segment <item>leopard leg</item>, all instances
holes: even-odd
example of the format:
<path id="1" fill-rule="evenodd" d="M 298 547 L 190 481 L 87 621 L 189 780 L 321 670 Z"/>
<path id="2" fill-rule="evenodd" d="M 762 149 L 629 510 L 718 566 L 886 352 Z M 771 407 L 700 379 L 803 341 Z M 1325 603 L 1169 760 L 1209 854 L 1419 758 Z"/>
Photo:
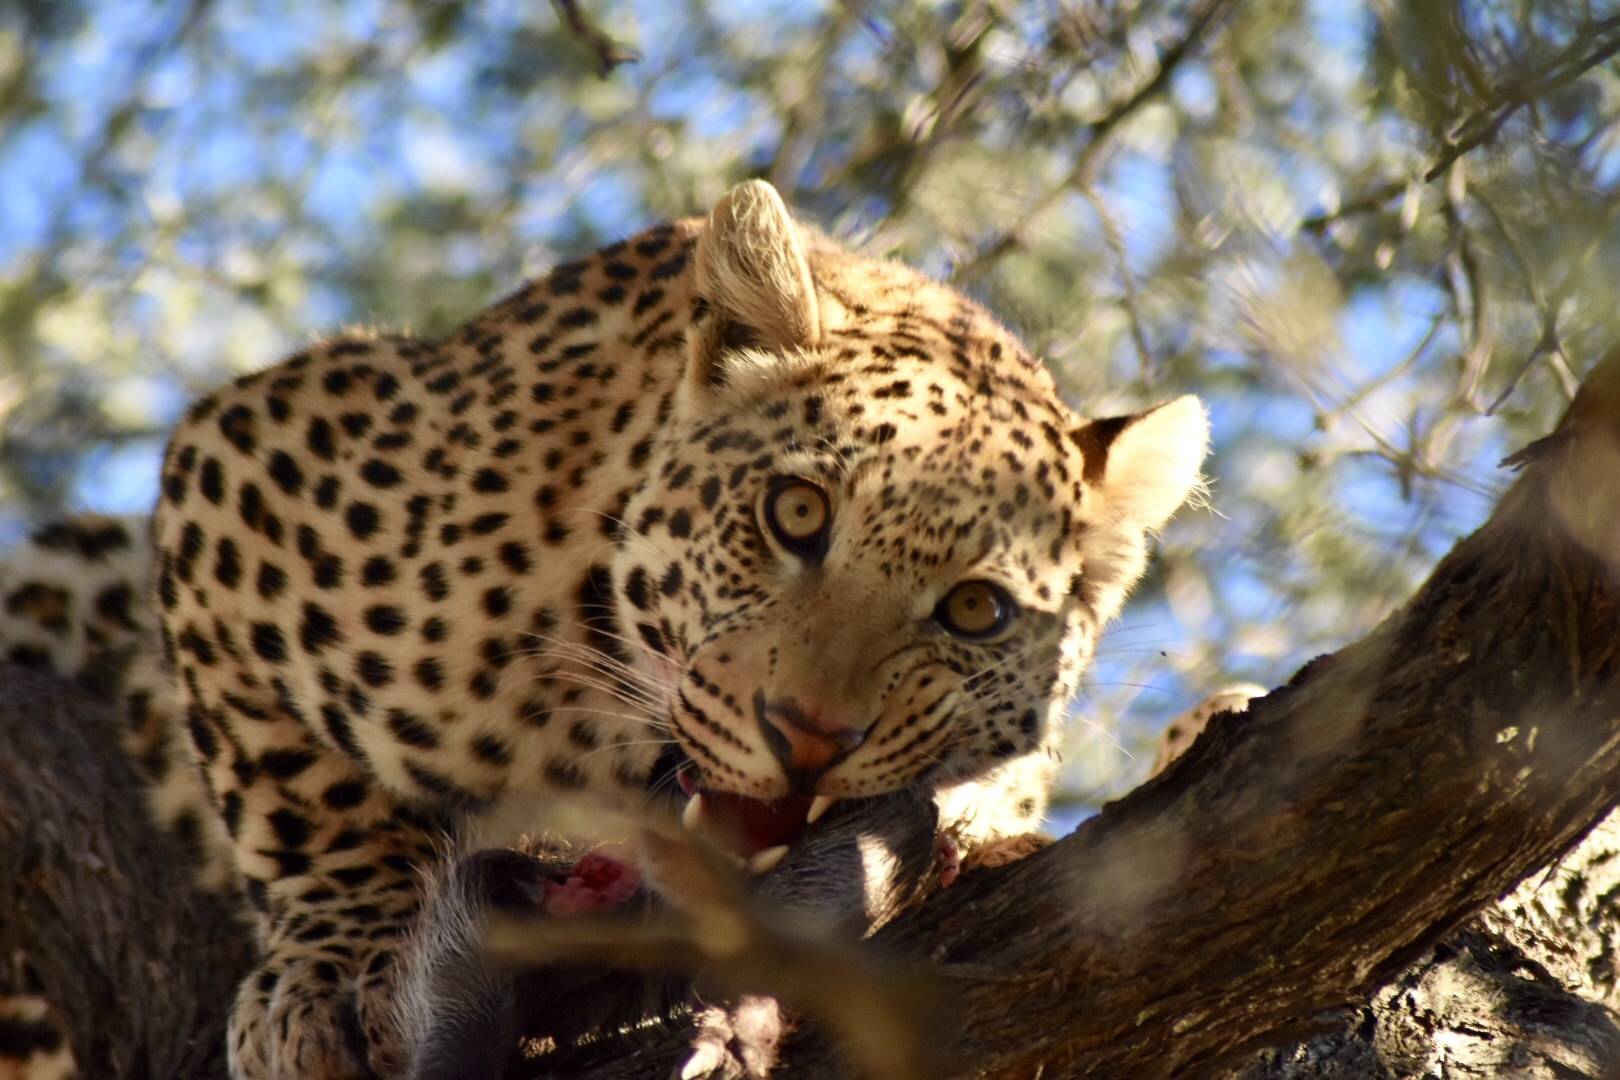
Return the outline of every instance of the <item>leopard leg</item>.
<path id="1" fill-rule="evenodd" d="M 306 725 L 279 707 L 263 709 L 234 696 L 226 710 L 191 709 L 193 739 L 226 828 L 246 895 L 258 915 L 262 963 L 241 985 L 228 1029 L 232 1075 L 250 1080 L 296 1076 L 327 1080 L 394 1074 L 402 1066 L 400 1042 L 390 1009 L 395 949 L 419 905 L 419 868 L 435 859 L 434 839 L 447 822 L 423 815 L 377 784 L 358 761 L 318 740 Z"/>
<path id="2" fill-rule="evenodd" d="M 1148 776 L 1156 776 L 1189 749 L 1215 715 L 1225 712 L 1241 713 L 1246 711 L 1248 702 L 1267 693 L 1265 688 L 1254 684 L 1244 683 L 1227 686 L 1208 696 L 1196 706 L 1173 719 L 1162 732 L 1159 738 L 1155 761 Z"/>

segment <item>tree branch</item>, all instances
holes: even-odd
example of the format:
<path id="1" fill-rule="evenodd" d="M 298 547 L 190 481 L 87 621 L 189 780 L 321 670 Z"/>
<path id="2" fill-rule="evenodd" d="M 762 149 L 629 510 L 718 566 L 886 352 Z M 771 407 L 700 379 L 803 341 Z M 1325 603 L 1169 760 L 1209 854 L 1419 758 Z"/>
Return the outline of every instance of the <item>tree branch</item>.
<path id="1" fill-rule="evenodd" d="M 607 79 L 618 65 L 639 62 L 641 55 L 634 50 L 622 45 L 598 26 L 588 14 L 582 10 L 577 0 L 553 0 L 553 5 L 569 31 L 593 52 L 598 64 L 600 78 Z"/>
<path id="2" fill-rule="evenodd" d="M 1251 705 L 1246 724 L 1216 722 L 1179 762 L 1052 848 L 1011 868 L 961 883 L 878 937 L 903 953 L 938 958 L 946 999 L 960 1003 L 947 1055 L 999 1074 L 1167 1075 L 1207 1068 L 1307 1023 L 1321 1009 L 1361 999 L 1477 908 L 1571 847 L 1620 798 L 1620 354 L 1619 349 L 1593 373 L 1556 435 L 1542 443 L 1489 522 L 1444 559 L 1419 594 L 1368 638 L 1306 667 L 1288 686 Z"/>
<path id="3" fill-rule="evenodd" d="M 1487 524 L 1455 548 L 1413 600 L 1365 640 L 1306 666 L 1289 685 L 1252 704 L 1244 722 L 1218 718 L 1182 759 L 1060 842 L 1012 866 L 969 876 L 883 929 L 873 941 L 895 956 L 930 963 L 946 1010 L 929 1025 L 940 1059 L 975 1075 L 1197 1076 L 1240 1062 L 1260 1047 L 1326 1029 L 1325 1012 L 1358 1002 L 1422 957 L 1468 916 L 1571 847 L 1620 800 L 1620 463 L 1620 354 L 1618 349 L 1590 378 L 1559 429 L 1517 459 L 1528 466 Z M 783 1057 L 798 1077 L 843 1076 L 836 1049 L 823 1035 L 808 1029 L 786 1043 Z M 601 1075 L 651 1078 L 680 1056 L 678 1032 Z"/>
<path id="4" fill-rule="evenodd" d="M 1088 137 L 1065 176 L 1023 212 L 1017 222 L 995 235 L 969 260 L 959 265 L 950 277 L 951 284 L 967 284 L 978 279 L 1018 243 L 1024 232 L 1068 191 L 1091 183 L 1113 136 L 1122 124 L 1168 88 L 1171 76 L 1230 6 L 1230 0 L 1204 0 L 1195 10 L 1184 34 L 1162 52 L 1155 73 L 1099 119 L 1086 128 Z"/>
<path id="5" fill-rule="evenodd" d="M 6 664 L 0 669 L 0 839 L 0 958 L 25 957 L 42 979 L 49 1000 L 66 1021 L 79 1076 L 119 1078 L 148 1076 L 225 1077 L 225 1011 L 252 959 L 252 932 L 226 905 L 191 888 L 192 862 L 175 842 L 148 824 L 136 780 L 119 749 L 120 725 L 115 706 L 59 679 Z"/>
<path id="6" fill-rule="evenodd" d="M 1425 185 L 1444 175 L 1454 163 L 1473 150 L 1493 140 L 1502 127 L 1517 111 L 1567 84 L 1620 53 L 1620 15 L 1596 23 L 1572 45 L 1532 78 L 1501 87 L 1487 102 L 1452 128 L 1455 133 L 1416 179 Z M 1375 211 L 1407 190 L 1414 180 L 1409 178 L 1385 183 L 1334 210 L 1303 219 L 1299 227 L 1302 232 L 1319 233 L 1336 222 L 1352 216 Z M 1588 51 L 1581 50 L 1592 37 L 1613 31 L 1617 33 Z"/>

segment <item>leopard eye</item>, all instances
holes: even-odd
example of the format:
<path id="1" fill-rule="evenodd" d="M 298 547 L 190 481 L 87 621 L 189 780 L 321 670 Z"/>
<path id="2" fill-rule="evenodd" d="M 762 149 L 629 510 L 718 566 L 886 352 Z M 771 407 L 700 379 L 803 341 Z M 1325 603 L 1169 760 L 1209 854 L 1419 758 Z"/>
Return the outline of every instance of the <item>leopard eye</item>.
<path id="1" fill-rule="evenodd" d="M 767 491 L 763 506 L 766 523 L 779 543 L 789 550 L 802 556 L 815 556 L 823 547 L 831 513 L 829 502 L 822 489 L 807 481 L 795 478 L 785 478 L 775 481 Z"/>
<path id="2" fill-rule="evenodd" d="M 986 581 L 969 581 L 957 585 L 937 606 L 934 613 L 935 620 L 950 633 L 966 639 L 985 639 L 995 636 L 1007 627 L 1015 611 L 1015 604 L 1006 591 L 998 586 Z"/>

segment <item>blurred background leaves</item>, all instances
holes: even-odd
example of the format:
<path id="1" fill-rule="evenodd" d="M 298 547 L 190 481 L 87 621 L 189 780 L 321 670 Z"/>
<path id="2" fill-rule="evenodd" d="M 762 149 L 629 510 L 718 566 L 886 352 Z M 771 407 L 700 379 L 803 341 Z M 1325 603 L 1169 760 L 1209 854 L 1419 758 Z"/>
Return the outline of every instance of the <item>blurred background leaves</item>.
<path id="1" fill-rule="evenodd" d="M 61 508 L 140 513 L 153 501 L 163 435 L 191 395 L 346 325 L 367 322 L 438 334 L 545 266 L 661 219 L 699 211 L 736 179 L 768 176 L 809 220 L 867 251 L 909 260 L 983 298 L 1041 352 L 1076 405 L 1106 415 L 1191 389 L 1211 404 L 1215 426 L 1213 509 L 1181 516 L 1137 602 L 1110 634 L 1080 700 L 1066 783 L 1071 814 L 1139 780 L 1161 723 L 1227 680 L 1281 681 L 1308 657 L 1361 635 L 1404 598 L 1455 538 L 1481 520 L 1504 482 L 1497 460 L 1548 429 L 1582 373 L 1620 333 L 1614 289 L 1620 254 L 1620 2 L 1588 0 L 1198 0 L 897 0 L 893 3 L 666 0 L 0 0 L 0 543 Z"/>

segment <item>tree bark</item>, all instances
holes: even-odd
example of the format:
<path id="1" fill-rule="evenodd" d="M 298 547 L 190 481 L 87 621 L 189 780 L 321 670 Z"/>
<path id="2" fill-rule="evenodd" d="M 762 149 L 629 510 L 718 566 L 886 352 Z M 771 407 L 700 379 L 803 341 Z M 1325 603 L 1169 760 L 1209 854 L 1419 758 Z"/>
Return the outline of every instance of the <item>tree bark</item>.
<path id="1" fill-rule="evenodd" d="M 51 675 L 0 664 L 0 883 L 0 957 L 10 962 L 25 954 L 47 988 L 50 1002 L 66 1022 L 81 1077 L 224 1077 L 226 1008 L 251 959 L 252 931 L 219 900 L 192 888 L 192 861 L 175 840 L 149 825 L 132 771 L 119 750 L 119 722 L 114 706 L 105 698 Z"/>
<path id="2" fill-rule="evenodd" d="M 1620 350 L 1596 368 L 1557 431 L 1516 458 L 1526 468 L 1484 527 L 1457 545 L 1413 599 L 1364 640 L 1314 661 L 1238 720 L 1218 717 L 1180 760 L 1067 837 L 1021 862 L 967 875 L 879 931 L 873 948 L 928 969 L 938 1009 L 928 1031 L 941 1076 L 1328 1076 L 1334 1045 L 1378 1070 L 1337 1075 L 1414 1075 L 1464 1035 L 1543 1060 L 1529 1075 L 1600 1076 L 1620 1073 L 1614 1022 L 1613 890 L 1593 878 L 1615 862 L 1610 838 L 1494 903 L 1577 846 L 1620 800 Z M 120 1005 L 139 999 L 142 1024 L 215 1033 L 226 993 L 199 987 L 196 997 L 162 993 L 143 968 L 210 923 L 172 919 L 179 906 L 129 825 L 134 799 L 101 799 L 114 741 L 107 732 L 68 748 L 90 707 L 37 684 L 7 697 L 28 704 L 0 717 L 0 854 L 7 868 L 0 917 L 12 934 L 17 912 L 40 933 L 42 902 L 72 930 L 38 942 L 58 985 L 82 987 L 105 1025 Z M 828 1033 L 807 1025 L 782 1046 L 793 1076 L 848 1074 Z M 690 1032 L 668 1030 L 593 1075 L 661 1076 L 680 1055 Z M 87 846 L 103 864 L 128 870 L 90 875 L 78 861 Z M 54 874 L 105 898 L 87 899 L 51 883 Z M 26 884 L 15 869 L 44 840 Z M 95 1075 L 132 1076 L 127 1056 Z M 199 978 L 202 952 L 171 976 Z M 238 968 L 233 958 L 214 972 L 227 985 Z"/>
<path id="3" fill-rule="evenodd" d="M 1358 1007 L 1335 1011 L 1320 1018 L 1328 1032 L 1297 1044 L 1263 1050 L 1242 1067 L 1224 1073 L 1223 1080 L 1412 1080 L 1429 1077 L 1535 1080 L 1614 1077 L 1620 1057 L 1620 1031 L 1615 1022 L 1615 941 L 1620 939 L 1620 815 L 1611 815 L 1554 868 L 1531 875 L 1520 887 L 1473 918 Z"/>

